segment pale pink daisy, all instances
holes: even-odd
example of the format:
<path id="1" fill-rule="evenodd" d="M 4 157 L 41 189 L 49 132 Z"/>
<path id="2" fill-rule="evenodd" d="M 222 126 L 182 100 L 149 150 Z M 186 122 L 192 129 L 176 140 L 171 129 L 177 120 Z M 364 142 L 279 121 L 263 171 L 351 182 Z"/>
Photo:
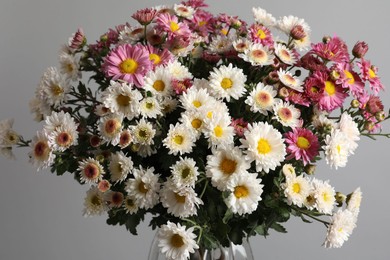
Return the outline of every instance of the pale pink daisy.
<path id="1" fill-rule="evenodd" d="M 349 55 L 347 47 L 344 41 L 337 37 L 332 37 L 325 43 L 322 42 L 315 44 L 312 45 L 312 52 L 316 54 L 322 58 L 326 60 L 337 62 L 349 62 Z"/>
<path id="2" fill-rule="evenodd" d="M 120 45 L 108 54 L 103 65 L 103 69 L 106 75 L 114 80 L 121 79 L 130 83 L 134 83 L 138 87 L 142 87 L 144 83 L 144 75 L 151 70 L 152 64 L 149 58 L 149 54 L 147 50 L 142 45 L 138 45 L 124 44 L 125 45 Z"/>
<path id="3" fill-rule="evenodd" d="M 266 27 L 260 24 L 254 24 L 249 28 L 249 32 L 250 38 L 254 43 L 259 43 L 263 45 L 263 46 L 267 46 L 272 47 L 274 43 L 273 38 L 273 37 L 270 30 Z"/>
<path id="4" fill-rule="evenodd" d="M 187 24 L 179 21 L 177 16 L 174 16 L 168 13 L 162 13 L 158 15 L 156 20 L 157 24 L 161 30 L 167 33 L 167 36 L 168 40 L 171 40 L 178 36 L 190 36 L 191 32 Z"/>
<path id="5" fill-rule="evenodd" d="M 149 54 L 149 58 L 152 63 L 154 69 L 155 68 L 159 66 L 168 64 L 169 62 L 173 60 L 173 54 L 166 49 L 160 49 L 156 48 L 151 45 L 147 45 L 146 48 Z"/>
<path id="6" fill-rule="evenodd" d="M 304 165 L 308 164 L 319 154 L 319 150 L 320 146 L 317 136 L 313 134 L 310 130 L 303 128 L 294 128 L 292 131 L 288 132 L 284 135 L 287 146 L 286 150 L 288 154 L 287 159 L 291 159 L 295 158 L 297 160 L 302 160 Z"/>
<path id="7" fill-rule="evenodd" d="M 378 68 L 372 65 L 371 66 L 371 62 L 364 59 L 361 59 L 361 61 L 357 63 L 361 71 L 362 77 L 362 79 L 369 82 L 371 90 L 373 90 L 374 94 L 378 94 L 379 91 L 384 89 L 384 87 L 381 82 L 379 77 L 377 75 Z"/>
<path id="8" fill-rule="evenodd" d="M 360 96 L 364 89 L 365 84 L 362 81 L 357 73 L 353 71 L 349 63 L 338 63 L 335 68 L 335 70 L 337 73 L 339 77 L 336 81 L 336 83 L 341 85 L 344 89 L 349 89 L 351 92 L 355 97 Z"/>
<path id="9" fill-rule="evenodd" d="M 342 106 L 345 99 L 348 95 L 344 92 L 341 86 L 337 84 L 333 81 L 329 79 L 324 81 L 324 90 L 321 96 L 320 96 L 318 104 L 320 109 L 325 111 L 330 112 Z"/>
<path id="10" fill-rule="evenodd" d="M 140 24 L 145 26 L 151 23 L 157 14 L 159 12 L 155 9 L 150 8 L 147 8 L 139 10 L 131 16 L 133 19 L 137 20 Z"/>

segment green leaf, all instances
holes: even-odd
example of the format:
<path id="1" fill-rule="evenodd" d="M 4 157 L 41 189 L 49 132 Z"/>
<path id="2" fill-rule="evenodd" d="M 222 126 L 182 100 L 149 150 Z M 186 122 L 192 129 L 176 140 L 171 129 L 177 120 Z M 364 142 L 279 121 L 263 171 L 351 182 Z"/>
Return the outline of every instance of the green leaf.
<path id="1" fill-rule="evenodd" d="M 228 209 L 225 214 L 222 220 L 223 223 L 226 224 L 229 222 L 229 221 L 233 216 L 234 215 L 231 209 Z"/>
<path id="2" fill-rule="evenodd" d="M 78 92 L 82 95 L 86 95 L 86 92 L 87 90 L 84 84 L 80 82 L 79 83 L 78 88 Z"/>
<path id="3" fill-rule="evenodd" d="M 134 214 L 129 216 L 128 217 L 125 223 L 126 229 L 132 233 L 133 235 L 137 235 L 137 231 L 136 228 L 140 222 L 141 220 L 141 219 L 138 215 Z"/>
<path id="4" fill-rule="evenodd" d="M 268 231 L 268 227 L 267 229 L 264 224 L 260 225 L 255 228 L 255 231 L 256 233 L 265 237 L 269 235 Z"/>
<path id="5" fill-rule="evenodd" d="M 287 231 L 285 227 L 284 227 L 280 224 L 276 222 L 274 222 L 270 227 L 276 231 L 279 232 L 283 233 L 287 233 Z"/>

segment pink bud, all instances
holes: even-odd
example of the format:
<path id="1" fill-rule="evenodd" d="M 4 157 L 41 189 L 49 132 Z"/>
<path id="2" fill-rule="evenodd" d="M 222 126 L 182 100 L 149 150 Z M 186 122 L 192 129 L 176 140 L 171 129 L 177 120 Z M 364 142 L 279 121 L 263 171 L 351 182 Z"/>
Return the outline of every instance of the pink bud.
<path id="1" fill-rule="evenodd" d="M 357 42 L 353 48 L 352 53 L 354 57 L 359 58 L 363 58 L 366 53 L 367 53 L 368 49 L 368 44 L 364 43 L 366 42 L 359 42 L 361 41 Z"/>

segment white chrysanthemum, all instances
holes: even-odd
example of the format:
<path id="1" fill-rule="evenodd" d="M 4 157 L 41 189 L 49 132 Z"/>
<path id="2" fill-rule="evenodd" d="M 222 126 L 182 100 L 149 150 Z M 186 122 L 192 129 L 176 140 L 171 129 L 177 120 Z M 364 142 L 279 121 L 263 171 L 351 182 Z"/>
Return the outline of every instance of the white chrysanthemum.
<path id="1" fill-rule="evenodd" d="M 147 97 L 140 101 L 140 113 L 143 117 L 148 118 L 157 118 L 157 116 L 162 115 L 161 107 L 158 100 L 154 97 Z"/>
<path id="2" fill-rule="evenodd" d="M 111 114 L 111 113 L 110 109 L 106 107 L 102 104 L 98 104 L 95 108 L 94 112 L 97 116 L 102 117 L 106 116 L 110 114 Z"/>
<path id="3" fill-rule="evenodd" d="M 299 207 L 303 205 L 305 200 L 309 194 L 311 189 L 311 186 L 309 181 L 301 175 L 300 176 L 294 177 L 286 178 L 286 182 L 282 184 L 282 188 L 284 189 L 284 194 L 286 197 L 289 205 L 293 204 Z"/>
<path id="4" fill-rule="evenodd" d="M 265 10 L 259 7 L 253 7 L 252 10 L 253 15 L 256 22 L 263 25 L 267 27 L 272 27 L 276 25 L 276 20 L 272 15 Z"/>
<path id="5" fill-rule="evenodd" d="M 275 119 L 279 122 L 284 126 L 294 128 L 298 126 L 299 126 L 301 113 L 299 109 L 295 108 L 294 105 L 293 105 L 288 102 L 284 102 L 281 100 L 279 100 L 274 103 L 273 109 L 274 111 L 274 115 L 273 119 Z"/>
<path id="6" fill-rule="evenodd" d="M 193 81 L 193 86 L 189 89 L 194 89 L 194 90 L 196 89 L 201 90 L 199 89 L 204 89 L 208 91 L 209 89 L 209 81 L 207 79 L 203 79 L 195 78 Z"/>
<path id="7" fill-rule="evenodd" d="M 49 115 L 51 111 L 50 106 L 46 101 L 41 99 L 37 97 L 34 97 L 29 101 L 29 105 L 30 113 L 34 115 L 34 119 L 36 122 L 40 122 L 44 120 L 44 116 L 45 116 Z"/>
<path id="8" fill-rule="evenodd" d="M 323 245 L 327 248 L 340 248 L 343 244 L 349 237 L 352 233 L 356 225 L 357 218 L 353 214 L 353 213 L 346 209 L 347 210 L 338 210 L 331 218 L 331 223 L 328 228 L 327 233 L 326 239 Z"/>
<path id="9" fill-rule="evenodd" d="M 250 163 L 245 160 L 243 155 L 241 151 L 237 146 L 232 149 L 216 149 L 212 151 L 212 154 L 207 156 L 206 174 L 208 178 L 211 178 L 211 184 L 215 187 L 222 191 L 226 190 L 229 182 L 230 182 L 233 176 L 240 174 L 245 174 L 250 167 Z"/>
<path id="10" fill-rule="evenodd" d="M 318 114 L 320 115 L 314 115 L 312 122 L 313 126 L 317 129 L 320 130 L 329 129 L 330 131 L 333 129 L 337 128 L 337 125 L 334 120 L 329 119 L 327 115 L 323 114 Z"/>
<path id="11" fill-rule="evenodd" d="M 357 141 L 360 140 L 360 132 L 357 124 L 350 115 L 346 112 L 344 112 L 341 116 L 339 124 L 339 128 L 341 132 L 343 132 L 350 141 L 350 152 L 352 155 L 358 146 Z"/>
<path id="12" fill-rule="evenodd" d="M 137 213 L 137 212 L 139 208 L 137 204 L 136 205 L 136 201 L 132 196 L 128 196 L 124 199 L 124 203 L 123 205 L 125 209 L 128 214 L 133 214 Z"/>
<path id="13" fill-rule="evenodd" d="M 308 34 L 307 36 L 299 40 L 293 40 L 294 47 L 301 51 L 305 51 L 309 49 L 311 46 L 311 42 L 310 37 Z"/>
<path id="14" fill-rule="evenodd" d="M 200 111 L 202 115 L 205 120 L 205 125 L 209 121 L 216 117 L 221 116 L 229 117 L 229 110 L 225 102 L 216 100 L 213 97 L 208 104 L 200 109 Z"/>
<path id="15" fill-rule="evenodd" d="M 150 91 L 153 95 L 159 96 L 166 97 L 170 95 L 172 91 L 171 78 L 169 74 L 168 75 L 168 70 L 161 66 L 157 67 L 155 71 L 151 71 L 146 75 L 145 79 L 144 88 L 146 91 Z"/>
<path id="16" fill-rule="evenodd" d="M 348 196 L 347 201 L 347 209 L 351 211 L 355 216 L 357 216 L 360 210 L 360 208 L 362 197 L 362 193 L 360 189 L 360 187 L 358 187 L 355 191 Z"/>
<path id="17" fill-rule="evenodd" d="M 345 134 L 338 129 L 333 129 L 331 134 L 326 136 L 325 144 L 322 148 L 324 149 L 325 153 L 325 157 L 327 164 L 329 164 L 331 168 L 345 167 L 347 163 L 351 148 L 350 150 L 351 141 L 347 138 L 346 134 Z"/>
<path id="18" fill-rule="evenodd" d="M 204 132 L 205 137 L 208 138 L 209 143 L 209 147 L 216 147 L 214 146 L 223 147 L 227 147 L 233 144 L 234 140 L 234 128 L 231 124 L 231 118 L 226 114 L 216 114 L 211 120 L 206 120 L 206 126 Z"/>
<path id="19" fill-rule="evenodd" d="M 87 192 L 87 194 L 84 203 L 83 215 L 86 216 L 97 216 L 101 215 L 108 210 L 108 208 L 104 200 L 104 196 L 102 192 L 95 186 L 92 186 Z"/>
<path id="20" fill-rule="evenodd" d="M 153 139 L 156 135 L 156 131 L 151 123 L 147 121 L 143 118 L 136 122 L 138 123 L 135 125 L 130 127 L 132 134 L 133 138 L 133 142 L 136 144 L 145 145 L 150 145 L 154 143 Z"/>
<path id="21" fill-rule="evenodd" d="M 169 150 L 169 154 L 177 155 L 178 154 L 182 155 L 182 154 L 191 152 L 196 140 L 196 136 L 192 131 L 188 131 L 188 130 L 185 125 L 177 123 L 175 126 L 171 124 L 166 138 L 163 141 L 163 145 Z"/>
<path id="22" fill-rule="evenodd" d="M 283 44 L 278 43 L 276 44 L 275 45 L 275 54 L 284 64 L 293 65 L 295 64 L 297 60 L 293 52 Z"/>
<path id="23" fill-rule="evenodd" d="M 176 15 L 180 17 L 182 17 L 188 19 L 192 19 L 195 11 L 191 6 L 187 6 L 182 4 L 174 4 L 173 10 L 174 10 Z"/>
<path id="24" fill-rule="evenodd" d="M 70 90 L 70 86 L 68 81 L 58 72 L 57 68 L 53 67 L 49 67 L 44 73 L 42 77 L 41 81 L 38 87 L 38 92 L 41 93 L 41 98 L 43 98 L 50 106 L 54 106 L 56 108 L 60 106 L 67 101 L 67 95 Z"/>
<path id="25" fill-rule="evenodd" d="M 123 118 L 121 115 L 115 114 L 110 114 L 110 115 L 100 118 L 99 129 L 100 136 L 101 136 L 103 140 L 112 144 L 112 145 L 116 145 L 119 143 L 120 139 L 120 135 L 122 131 L 123 127 Z"/>
<path id="26" fill-rule="evenodd" d="M 154 207 L 159 201 L 159 197 L 158 193 L 160 189 L 160 185 L 158 181 L 159 175 L 154 173 L 154 167 L 143 169 L 141 165 L 139 169 L 133 169 L 133 174 L 134 178 L 128 179 L 126 183 L 126 188 L 125 188 L 128 193 L 128 195 L 134 198 L 135 202 L 140 208 L 147 209 Z"/>
<path id="27" fill-rule="evenodd" d="M 171 77 L 171 79 L 182 80 L 190 78 L 191 79 L 193 78 L 192 74 L 189 72 L 188 68 L 182 65 L 179 61 L 175 60 L 173 61 L 168 63 L 165 68 L 167 72 Z"/>
<path id="28" fill-rule="evenodd" d="M 133 89 L 128 83 L 122 82 L 111 81 L 109 87 L 103 92 L 101 97 L 103 105 L 107 108 L 113 113 L 118 114 L 129 119 L 130 120 L 139 115 L 140 107 L 139 101 L 142 99 L 142 95 L 137 89 Z"/>
<path id="29" fill-rule="evenodd" d="M 50 133 L 48 137 L 49 139 L 49 144 L 53 150 L 54 151 L 59 151 L 63 152 L 64 151 L 70 147 L 78 144 L 78 133 L 77 129 L 78 125 L 73 122 L 69 124 L 60 125 L 62 126 L 56 128 L 56 130 Z"/>
<path id="30" fill-rule="evenodd" d="M 152 155 L 153 154 L 157 153 L 157 150 L 153 147 L 150 145 L 138 145 L 137 150 L 137 154 L 142 157 L 145 158 Z"/>
<path id="31" fill-rule="evenodd" d="M 293 178 L 297 177 L 296 176 L 296 174 L 294 166 L 292 164 L 286 163 L 288 164 L 284 164 L 282 168 L 282 171 L 286 179 Z"/>
<path id="32" fill-rule="evenodd" d="M 312 210 L 317 209 L 315 194 L 315 191 L 313 186 L 311 182 L 311 188 L 309 194 L 305 199 L 303 203 L 303 204 L 308 210 Z"/>
<path id="33" fill-rule="evenodd" d="M 215 53 L 220 54 L 225 53 L 232 49 L 232 44 L 234 40 L 235 39 L 230 36 L 222 35 L 218 35 L 213 37 L 208 47 L 208 49 L 211 53 Z"/>
<path id="34" fill-rule="evenodd" d="M 272 126 L 267 123 L 259 122 L 252 125 L 248 124 L 248 130 L 244 134 L 245 138 L 240 139 L 242 146 L 241 147 L 245 149 L 246 154 L 245 159 L 251 162 L 255 160 L 256 168 L 257 172 L 263 171 L 267 173 L 271 170 L 275 170 L 276 167 L 279 166 L 284 159 L 286 155 L 286 151 L 284 142 L 281 133 Z"/>
<path id="35" fill-rule="evenodd" d="M 209 94 L 206 89 L 204 89 L 190 88 L 189 90 L 180 97 L 180 100 L 182 105 L 186 110 L 195 111 L 199 110 L 203 107 L 209 104 L 213 99 Z"/>
<path id="36" fill-rule="evenodd" d="M 192 216 L 197 214 L 197 208 L 204 203 L 200 198 L 198 198 L 196 193 L 192 187 L 188 186 L 177 187 L 177 186 L 172 179 L 168 179 L 164 184 L 160 192 L 160 200 L 163 206 L 163 207 L 167 208 L 167 212 L 177 217 L 184 218 Z"/>
<path id="37" fill-rule="evenodd" d="M 119 43 L 117 44 L 124 44 L 128 43 L 131 44 L 135 44 L 139 42 L 144 36 L 144 27 L 142 26 L 133 26 L 135 27 L 128 26 L 126 25 L 119 33 L 118 37 Z"/>
<path id="38" fill-rule="evenodd" d="M 199 112 L 195 112 L 187 111 L 183 113 L 182 114 L 180 119 L 179 119 L 182 124 L 183 124 L 189 129 L 193 130 L 194 133 L 196 133 L 196 138 L 200 138 L 199 137 L 204 130 L 205 128 L 204 116 Z"/>
<path id="39" fill-rule="evenodd" d="M 277 27 L 282 31 L 288 35 L 290 35 L 291 31 L 297 26 L 300 26 L 301 28 L 307 36 L 310 32 L 310 28 L 308 24 L 302 19 L 291 15 L 289 16 L 285 16 L 281 18 L 281 19 L 277 21 Z"/>
<path id="40" fill-rule="evenodd" d="M 248 49 L 245 50 L 244 53 L 238 54 L 239 57 L 246 61 L 251 63 L 252 66 L 264 66 L 273 64 L 275 56 L 273 55 L 272 51 L 270 51 L 268 47 L 258 43 L 254 43 L 256 44 L 251 44 Z"/>
<path id="41" fill-rule="evenodd" d="M 103 175 L 105 174 L 103 166 L 96 159 L 92 158 L 88 158 L 79 162 L 79 166 L 77 170 L 80 172 L 80 178 L 81 182 L 86 183 L 97 183 L 102 180 Z"/>
<path id="42" fill-rule="evenodd" d="M 10 147 L 18 143 L 20 139 L 19 134 L 16 133 L 12 128 L 14 120 L 12 119 L 8 119 L 0 121 L 0 147 Z"/>
<path id="43" fill-rule="evenodd" d="M 231 191 L 230 195 L 224 200 L 228 208 L 232 210 L 232 212 L 241 215 L 250 213 L 256 210 L 258 203 L 262 200 L 261 196 L 263 192 L 263 184 L 261 184 L 261 179 L 256 179 L 256 174 L 245 173 L 241 174 L 235 175 L 229 183 L 228 191 Z"/>
<path id="44" fill-rule="evenodd" d="M 163 114 L 165 115 L 174 111 L 175 111 L 178 106 L 178 102 L 176 98 L 169 97 L 165 97 L 159 102 L 161 102 L 161 106 Z"/>
<path id="45" fill-rule="evenodd" d="M 124 181 L 133 168 L 133 163 L 130 157 L 128 157 L 121 151 L 120 151 L 111 155 L 109 166 L 110 178 L 111 182 L 115 183 Z"/>
<path id="46" fill-rule="evenodd" d="M 210 87 L 213 95 L 217 98 L 225 99 L 229 102 L 231 98 L 235 99 L 239 99 L 245 93 L 246 89 L 245 90 L 246 75 L 244 74 L 242 69 L 234 67 L 231 63 L 227 66 L 223 65 L 218 68 L 214 68 L 214 69 L 210 74 L 209 78 L 210 82 Z"/>
<path id="47" fill-rule="evenodd" d="M 42 169 L 49 167 L 53 163 L 55 158 L 55 154 L 53 154 L 52 150 L 49 145 L 48 141 L 48 137 L 45 131 L 39 131 L 33 138 L 31 144 L 30 142 L 31 151 L 29 153 L 30 162 L 39 170 Z"/>
<path id="48" fill-rule="evenodd" d="M 249 105 L 252 112 L 258 112 L 264 115 L 268 115 L 268 111 L 271 111 L 275 102 L 275 101 L 280 100 L 274 97 L 277 95 L 277 91 L 275 90 L 273 86 L 267 85 L 262 84 L 264 83 L 259 82 L 255 88 L 250 93 L 245 101 L 245 103 Z"/>
<path id="49" fill-rule="evenodd" d="M 196 235 L 192 232 L 194 232 L 194 227 L 191 227 L 186 230 L 186 226 L 181 226 L 180 223 L 176 224 L 168 221 L 166 225 L 161 226 L 158 232 L 158 246 L 161 252 L 167 259 L 176 260 L 184 260 L 189 259 L 190 253 L 194 253 L 196 249 L 200 248 L 195 241 Z"/>
<path id="50" fill-rule="evenodd" d="M 277 72 L 278 76 L 281 83 L 285 86 L 299 92 L 303 92 L 303 88 L 301 80 L 297 77 L 292 75 L 292 73 L 281 69 L 278 71 Z"/>
<path id="51" fill-rule="evenodd" d="M 196 162 L 191 158 L 184 157 L 186 158 L 184 158 L 180 157 L 180 160 L 170 167 L 171 171 L 171 174 L 173 181 L 177 187 L 189 186 L 194 188 L 195 187 L 195 183 L 199 174 L 198 167 L 196 167 Z"/>
<path id="52" fill-rule="evenodd" d="M 248 49 L 251 44 L 251 42 L 246 38 L 240 38 L 236 40 L 232 43 L 232 44 L 235 50 L 239 53 L 243 53 Z"/>
<path id="53" fill-rule="evenodd" d="M 334 189 L 329 183 L 328 181 L 324 181 L 316 179 L 312 179 L 312 187 L 314 191 L 314 196 L 316 203 L 316 207 L 319 212 L 326 214 L 331 214 L 335 205 L 336 201 L 335 197 L 336 193 Z"/>
<path id="54" fill-rule="evenodd" d="M 50 116 L 45 117 L 45 122 L 43 128 L 46 133 L 50 134 L 55 131 L 59 129 L 60 127 L 68 125 L 74 126 L 78 127 L 74 120 L 69 113 L 66 113 L 62 111 L 58 112 L 53 111 Z"/>
<path id="55" fill-rule="evenodd" d="M 59 54 L 60 71 L 67 79 L 75 81 L 81 78 L 81 71 L 79 70 L 80 64 L 80 57 L 79 55 L 75 55 L 64 52 L 63 52 Z"/>

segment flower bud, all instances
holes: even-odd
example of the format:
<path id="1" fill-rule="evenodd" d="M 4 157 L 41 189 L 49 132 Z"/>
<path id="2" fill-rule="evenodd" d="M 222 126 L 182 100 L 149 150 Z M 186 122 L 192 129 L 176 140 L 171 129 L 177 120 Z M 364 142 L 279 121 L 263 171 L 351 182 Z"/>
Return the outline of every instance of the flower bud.
<path id="1" fill-rule="evenodd" d="M 322 42 L 325 44 L 328 43 L 331 39 L 331 37 L 329 36 L 325 36 L 322 38 Z"/>
<path id="2" fill-rule="evenodd" d="M 375 125 L 373 122 L 369 121 L 367 121 L 364 126 L 364 128 L 365 130 L 370 132 L 374 129 Z"/>
<path id="3" fill-rule="evenodd" d="M 384 112 L 385 111 L 379 111 L 381 112 L 377 112 L 375 115 L 376 120 L 378 120 L 380 122 L 384 120 L 386 116 Z"/>
<path id="4" fill-rule="evenodd" d="M 306 165 L 304 169 L 305 173 L 309 175 L 313 175 L 314 174 L 316 169 L 316 165 L 310 164 L 308 165 Z"/>
<path id="5" fill-rule="evenodd" d="M 99 155 L 95 155 L 97 156 L 95 158 L 98 162 L 103 163 L 105 159 L 105 156 L 101 154 L 97 154 Z"/>
<path id="6" fill-rule="evenodd" d="M 354 57 L 359 58 L 363 58 L 366 53 L 367 53 L 368 49 L 368 44 L 364 43 L 366 42 L 359 42 L 361 41 L 357 42 L 353 48 L 352 53 Z"/>
<path id="7" fill-rule="evenodd" d="M 296 25 L 291 29 L 290 34 L 290 36 L 295 40 L 301 40 L 307 36 L 306 32 L 303 27 L 302 25 Z"/>
<path id="8" fill-rule="evenodd" d="M 336 192 L 335 198 L 337 203 L 337 206 L 340 207 L 341 207 L 346 200 L 347 196 L 346 198 L 346 195 L 345 195 L 340 192 Z"/>
<path id="9" fill-rule="evenodd" d="M 289 92 L 287 88 L 285 87 L 283 87 L 279 89 L 278 94 L 279 97 L 285 99 L 283 98 L 287 98 L 289 96 Z"/>
<path id="10" fill-rule="evenodd" d="M 98 137 L 100 136 L 94 135 L 90 137 L 89 141 L 91 146 L 95 148 L 98 147 L 99 147 L 99 146 L 101 142 L 100 138 Z"/>
<path id="11" fill-rule="evenodd" d="M 332 70 L 330 74 L 331 79 L 334 81 L 338 80 L 340 77 L 340 76 L 339 72 L 338 72 L 334 70 Z"/>
<path id="12" fill-rule="evenodd" d="M 350 104 L 352 108 L 359 108 L 360 104 L 360 103 L 357 99 L 353 99 Z"/>

